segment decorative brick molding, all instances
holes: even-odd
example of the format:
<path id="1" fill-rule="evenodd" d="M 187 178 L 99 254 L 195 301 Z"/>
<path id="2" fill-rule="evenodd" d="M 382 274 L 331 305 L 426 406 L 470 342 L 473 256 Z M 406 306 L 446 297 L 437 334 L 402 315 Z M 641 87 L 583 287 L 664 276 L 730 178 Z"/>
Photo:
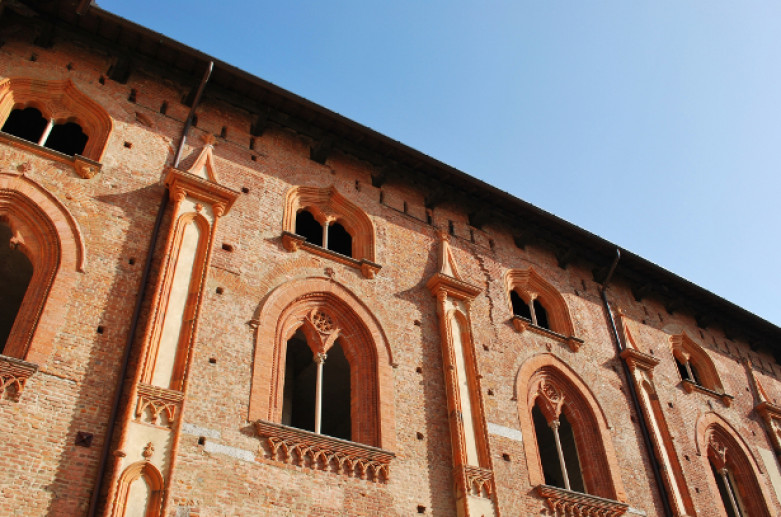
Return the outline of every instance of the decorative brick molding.
<path id="1" fill-rule="evenodd" d="M 19 137 L 2 132 L 0 132 L 0 141 L 4 142 L 15 147 L 23 149 L 48 159 L 55 160 L 70 165 L 81 178 L 90 179 L 96 175 L 103 168 L 101 163 L 79 155 L 72 156 L 37 144 Z"/>
<path id="2" fill-rule="evenodd" d="M 101 106 L 79 90 L 70 80 L 60 81 L 48 81 L 26 78 L 11 78 L 0 81 L 0 126 L 4 123 L 13 109 L 19 108 L 34 107 L 40 111 L 45 118 L 59 122 L 74 121 L 80 125 L 88 139 L 81 158 L 68 157 L 82 177 L 93 177 L 99 168 L 113 124 L 109 115 Z M 52 152 L 36 145 L 37 150 Z"/>
<path id="3" fill-rule="evenodd" d="M 565 300 L 559 292 L 531 268 L 525 270 L 514 269 L 507 272 L 505 279 L 508 307 L 512 307 L 510 292 L 515 291 L 525 303 L 529 303 L 536 298 L 546 309 L 550 329 L 546 329 L 533 324 L 529 319 L 520 316 L 514 315 L 511 320 L 514 327 L 519 333 L 529 330 L 552 338 L 567 344 L 573 352 L 577 352 L 584 340 L 574 337 L 574 329 Z"/>
<path id="4" fill-rule="evenodd" d="M 67 311 L 69 298 L 84 267 L 85 257 L 83 238 L 77 223 L 65 206 L 53 195 L 35 181 L 22 175 L 5 173 L 0 173 L 0 220 L 10 226 L 13 235 L 12 243 L 28 257 L 33 267 L 33 274 L 4 349 L 6 355 L 37 364 L 45 364 L 48 360 L 52 344 Z"/>
<path id="5" fill-rule="evenodd" d="M 628 504 L 612 500 L 550 486 L 542 484 L 535 488 L 538 495 L 545 499 L 552 514 L 558 517 L 618 517 L 625 514 L 629 508 Z"/>
<path id="6" fill-rule="evenodd" d="M 494 489 L 494 483 L 493 470 L 467 465 L 464 468 L 467 486 L 471 495 L 489 498 L 493 495 Z"/>
<path id="7" fill-rule="evenodd" d="M 389 342 L 377 319 L 357 296 L 333 279 L 313 277 L 294 280 L 278 286 L 262 302 L 254 319 L 257 323 L 251 397 L 249 407 L 249 420 L 281 421 L 287 342 L 299 329 L 303 331 L 310 346 L 320 346 L 325 350 L 333 344 L 333 339 L 323 341 L 311 315 L 318 310 L 323 310 L 340 330 L 339 341 L 350 366 L 352 441 L 392 450 L 395 445 L 395 423 L 392 358 Z"/>
<path id="8" fill-rule="evenodd" d="M 753 370 L 752 364 L 749 359 L 744 359 L 743 363 L 746 369 L 754 391 L 755 401 L 754 409 L 761 417 L 767 434 L 773 448 L 777 455 L 781 456 L 781 406 L 773 403 L 762 385 Z"/>
<path id="9" fill-rule="evenodd" d="M 17 400 L 24 388 L 28 379 L 38 370 L 38 365 L 3 355 L 0 355 L 0 399 L 4 399 Z"/>
<path id="10" fill-rule="evenodd" d="M 160 472 L 149 460 L 154 451 L 148 444 L 144 454 L 146 461 L 137 462 L 127 467 L 121 475 L 110 512 L 110 517 L 124 517 L 128 507 L 134 504 L 129 498 L 132 483 L 145 483 L 149 491 L 149 497 L 146 503 L 145 517 L 159 517 L 162 511 L 163 495 L 165 491 L 165 482 Z"/>
<path id="11" fill-rule="evenodd" d="M 302 249 L 319 256 L 330 259 L 343 264 L 360 270 L 364 278 L 373 279 L 382 267 L 382 266 L 364 259 L 355 259 L 306 241 L 304 237 L 287 231 L 283 231 L 282 236 L 282 242 L 283 246 L 287 251 L 294 252 Z"/>
<path id="12" fill-rule="evenodd" d="M 142 383 L 139 383 L 137 390 L 137 402 L 135 414 L 135 420 L 155 425 L 159 425 L 170 428 L 173 427 L 176 418 L 180 410 L 183 398 L 183 393 L 179 391 L 167 389 Z"/>
<path id="13" fill-rule="evenodd" d="M 381 449 L 299 429 L 279 424 L 259 420 L 254 422 L 257 434 L 264 439 L 264 451 L 270 459 L 299 467 L 337 473 L 374 482 L 387 482 L 390 474 L 389 465 L 395 454 Z"/>
<path id="14" fill-rule="evenodd" d="M 577 450 L 589 452 L 579 456 L 583 479 L 588 492 L 607 499 L 626 500 L 626 494 L 620 476 L 620 472 L 606 416 L 586 383 L 561 360 L 549 353 L 532 356 L 521 366 L 516 381 L 516 395 L 522 434 L 526 439 L 524 450 L 529 470 L 530 484 L 535 485 L 544 485 L 544 478 L 532 415 L 532 409 L 537 404 L 549 417 L 563 412 L 571 425 Z"/>
<path id="15" fill-rule="evenodd" d="M 363 275 L 368 278 L 373 278 L 380 268 L 375 259 L 375 233 L 374 226 L 368 215 L 338 192 L 335 187 L 321 188 L 299 186 L 291 189 L 287 194 L 283 218 L 283 246 L 289 251 L 305 250 L 360 269 Z M 330 221 L 337 222 L 345 228 L 352 238 L 352 260 L 340 254 L 329 251 L 305 241 L 302 237 L 295 234 L 297 213 L 307 209 L 321 225 Z"/>
<path id="16" fill-rule="evenodd" d="M 739 433 L 725 420 L 713 411 L 699 417 L 696 427 L 696 446 L 702 462 L 702 468 L 711 471 L 711 464 L 717 469 L 727 469 L 733 478 L 746 514 L 755 517 L 769 517 L 773 514 L 767 509 L 773 507 L 760 481 L 760 471 L 757 460 Z M 707 476 L 712 498 L 717 501 L 721 499 L 716 481 L 712 476 Z"/>
<path id="17" fill-rule="evenodd" d="M 704 349 L 684 332 L 680 334 L 671 336 L 670 341 L 672 352 L 676 360 L 682 363 L 690 362 L 696 369 L 699 377 L 700 385 L 690 380 L 682 379 L 682 386 L 687 393 L 697 391 L 719 399 L 728 407 L 734 397 L 726 394 L 713 361 Z"/>

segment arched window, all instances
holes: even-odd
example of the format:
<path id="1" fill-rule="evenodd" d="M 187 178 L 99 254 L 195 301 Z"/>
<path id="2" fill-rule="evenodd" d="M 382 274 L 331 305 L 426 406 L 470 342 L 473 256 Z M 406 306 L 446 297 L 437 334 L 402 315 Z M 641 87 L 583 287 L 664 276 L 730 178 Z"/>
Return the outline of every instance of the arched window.
<path id="1" fill-rule="evenodd" d="M 11 78 L 0 81 L 0 123 L 2 133 L 8 134 L 72 157 L 68 162 L 73 164 L 78 174 L 86 178 L 94 176 L 100 168 L 100 164 L 112 126 L 111 118 L 103 108 L 74 86 L 71 81 L 46 81 L 24 78 Z M 43 152 L 48 157 L 55 156 L 34 146 L 26 146 L 35 152 Z"/>
<path id="2" fill-rule="evenodd" d="M 363 275 L 371 279 L 379 270 L 381 266 L 375 263 L 374 226 L 366 213 L 337 192 L 334 187 L 327 188 L 295 187 L 288 192 L 283 220 L 283 230 L 282 241 L 285 248 L 289 251 L 305 250 L 352 267 L 360 268 Z"/>
<path id="3" fill-rule="evenodd" d="M 114 517 L 159 517 L 163 501 L 162 497 L 165 484 L 162 476 L 157 468 L 148 461 L 140 461 L 129 466 L 122 474 L 119 480 L 118 487 L 110 515 Z"/>
<path id="4" fill-rule="evenodd" d="M 611 500 L 617 504 L 626 497 L 618 472 L 615 453 L 604 414 L 585 383 L 561 361 L 551 354 L 541 354 L 526 361 L 519 371 L 516 387 L 522 434 L 530 438 L 525 450 L 531 483 L 543 497 L 563 497 L 562 493 L 552 489 L 564 489 Z"/>
<path id="5" fill-rule="evenodd" d="M 685 390 L 689 392 L 697 390 L 719 398 L 727 405 L 731 405 L 732 396 L 725 394 L 724 390 L 714 363 L 705 350 L 685 333 L 681 333 L 670 338 L 673 356 Z"/>
<path id="6" fill-rule="evenodd" d="M 510 270 L 506 276 L 506 283 L 512 315 L 512 323 L 520 333 L 528 329 L 567 343 L 573 351 L 577 351 L 582 341 L 574 336 L 574 331 L 565 300 L 555 288 L 541 278 L 532 268 L 524 270 Z"/>
<path id="7" fill-rule="evenodd" d="M 4 293 L 0 297 L 0 354 L 4 353 L 5 346 L 25 295 L 33 273 L 33 267 L 31 262 L 12 240 L 13 236 L 10 227 L 0 221 L 0 293 Z"/>
<path id="8" fill-rule="evenodd" d="M 726 421 L 713 412 L 702 415 L 697 423 L 697 445 L 707 471 L 711 473 L 713 502 L 722 509 L 728 517 L 770 517 L 768 501 L 758 480 L 758 468 L 756 462 L 747 446 L 741 437 Z"/>

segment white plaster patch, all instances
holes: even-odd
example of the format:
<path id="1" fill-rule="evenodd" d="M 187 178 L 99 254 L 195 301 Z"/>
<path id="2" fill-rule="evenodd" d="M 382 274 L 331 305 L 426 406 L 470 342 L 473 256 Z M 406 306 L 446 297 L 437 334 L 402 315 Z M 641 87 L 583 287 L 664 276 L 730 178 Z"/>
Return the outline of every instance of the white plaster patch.
<path id="1" fill-rule="evenodd" d="M 641 516 L 646 517 L 647 513 L 645 511 L 638 509 L 630 507 L 627 511 L 628 514 L 632 514 Z"/>
<path id="2" fill-rule="evenodd" d="M 255 455 L 253 452 L 237 448 L 219 444 L 211 441 L 206 441 L 204 448 L 205 452 L 219 453 L 242 460 L 251 462 L 255 462 Z"/>
<path id="3" fill-rule="evenodd" d="M 487 427 L 488 425 L 488 432 L 493 435 L 498 435 L 510 439 L 521 442 L 523 441 L 523 437 L 521 431 L 519 430 L 488 422 Z"/>
<path id="4" fill-rule="evenodd" d="M 182 431 L 187 434 L 197 436 L 201 436 L 208 437 L 214 439 L 221 439 L 221 434 L 219 431 L 206 428 L 200 427 L 196 425 L 188 423 L 183 423 L 182 427 Z"/>

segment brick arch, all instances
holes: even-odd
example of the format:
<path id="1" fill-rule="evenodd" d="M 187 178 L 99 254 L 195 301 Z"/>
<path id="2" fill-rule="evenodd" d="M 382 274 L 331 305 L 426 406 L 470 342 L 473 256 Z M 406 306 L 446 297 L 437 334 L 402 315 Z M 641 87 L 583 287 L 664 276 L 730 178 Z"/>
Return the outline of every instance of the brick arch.
<path id="1" fill-rule="evenodd" d="M 626 493 L 621 479 L 607 419 L 604 412 L 586 383 L 562 361 L 552 354 L 546 353 L 531 357 L 520 367 L 516 380 L 516 393 L 520 423 L 523 436 L 530 437 L 523 442 L 531 486 L 537 486 L 545 483 L 540 457 L 536 445 L 537 441 L 532 415 L 532 410 L 538 402 L 543 413 L 558 412 L 564 413 L 572 427 L 586 489 L 590 494 L 609 499 L 626 501 Z M 558 402 L 551 405 L 550 401 L 538 400 L 542 391 L 547 391 L 547 384 L 559 395 Z M 552 395 L 551 400 L 556 401 L 557 397 Z"/>
<path id="2" fill-rule="evenodd" d="M 565 336 L 574 336 L 574 329 L 565 300 L 558 290 L 546 281 L 532 268 L 523 270 L 515 269 L 508 271 L 505 278 L 506 286 L 507 306 L 512 307 L 510 292 L 515 291 L 527 304 L 534 295 L 540 301 L 546 310 L 550 329 Z"/>
<path id="3" fill-rule="evenodd" d="M 58 81 L 49 81 L 27 78 L 10 78 L 0 81 L 0 121 L 5 121 L 13 109 L 33 106 L 41 111 L 45 118 L 54 120 L 59 123 L 69 121 L 77 122 L 88 137 L 86 145 L 81 154 L 85 157 L 100 163 L 104 153 L 113 124 L 106 110 L 74 86 L 70 80 Z"/>
<path id="4" fill-rule="evenodd" d="M 66 208 L 50 192 L 33 180 L 24 176 L 0 172 L 0 220 L 9 225 L 13 235 L 12 240 L 26 255 L 33 265 L 33 275 L 5 347 L 5 355 L 37 363 L 45 363 L 48 358 L 58 329 L 65 316 L 68 300 L 84 267 L 85 257 L 84 244 L 78 224 Z"/>
<path id="5" fill-rule="evenodd" d="M 116 494 L 111 514 L 112 517 L 121 517 L 125 515 L 127 509 L 129 492 L 132 484 L 138 481 L 147 483 L 150 490 L 150 496 L 147 502 L 145 517 L 158 517 L 161 511 L 163 490 L 164 490 L 164 480 L 160 472 L 154 465 L 147 461 L 139 461 L 127 467 L 120 477 Z"/>
<path id="6" fill-rule="evenodd" d="M 744 507 L 748 515 L 753 516 L 770 517 L 770 502 L 759 482 L 761 470 L 757 461 L 750 448 L 740 434 L 722 417 L 714 412 L 708 412 L 699 417 L 696 426 L 695 443 L 704 467 L 709 473 L 711 461 L 718 468 L 725 465 L 732 474 L 737 486 Z M 712 476 L 708 476 L 709 487 L 715 500 L 720 500 L 718 488 Z"/>
<path id="7" fill-rule="evenodd" d="M 392 450 L 395 444 L 393 375 L 390 345 L 377 319 L 357 297 L 345 287 L 327 278 L 310 277 L 290 281 L 275 288 L 258 307 L 256 340 L 249 411 L 249 420 L 281 421 L 282 403 L 287 342 L 299 328 L 305 331 L 311 348 L 318 339 L 312 315 L 320 310 L 332 320 L 334 328 L 339 329 L 338 338 L 350 366 L 352 389 L 351 411 L 353 426 L 352 439 L 357 442 Z M 322 347 L 327 350 L 333 343 L 325 338 Z"/>
<path id="8" fill-rule="evenodd" d="M 717 370 L 713 361 L 703 347 L 693 340 L 685 331 L 670 337 L 670 343 L 673 354 L 675 358 L 684 363 L 689 360 L 696 369 L 703 387 L 719 393 L 724 393 L 724 389 Z"/>
<path id="9" fill-rule="evenodd" d="M 303 209 L 309 210 L 315 218 L 322 224 L 328 219 L 340 223 L 350 234 L 352 238 L 352 257 L 359 260 L 364 259 L 371 262 L 375 262 L 375 236 L 374 225 L 366 213 L 339 193 L 334 186 L 323 188 L 298 186 L 291 189 L 287 194 L 283 219 L 283 230 L 295 234 L 295 223 L 296 215 Z"/>

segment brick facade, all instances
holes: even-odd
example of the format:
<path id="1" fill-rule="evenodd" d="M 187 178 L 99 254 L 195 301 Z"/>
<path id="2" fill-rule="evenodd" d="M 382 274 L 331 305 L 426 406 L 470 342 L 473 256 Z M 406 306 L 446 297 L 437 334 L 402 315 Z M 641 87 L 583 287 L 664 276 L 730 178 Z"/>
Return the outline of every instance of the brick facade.
<path id="1" fill-rule="evenodd" d="M 152 515 L 179 516 L 484 515 L 649 515 L 727 516 L 712 468 L 728 470 L 744 515 L 781 515 L 780 444 L 781 330 L 626 252 L 605 290 L 612 311 L 608 314 L 601 294 L 616 247 L 356 124 L 218 62 L 205 87 L 178 164 L 173 163 L 208 57 L 163 38 L 153 50 L 151 33 L 79 2 L 48 2 L 33 18 L 24 2 L 3 8 L 0 24 L 0 117 L 19 107 L 55 105 L 45 117 L 75 119 L 90 136 L 84 157 L 66 155 L 0 132 L 0 223 L 8 225 L 35 272 L 0 363 L 0 516 Z M 351 440 L 340 440 L 281 425 L 287 341 L 300 329 L 315 356 L 339 342 L 350 365 Z M 562 412 L 572 425 L 588 496 L 545 486 L 531 413 L 536 403 L 551 421 Z M 295 234 L 295 214 L 306 207 L 324 224 L 339 222 L 352 236 L 352 258 L 307 242 Z M 538 300 L 547 312 L 548 325 L 512 314 L 511 289 L 527 304 Z M 689 358 L 702 376 L 701 382 L 683 381 L 676 361 Z M 172 198 L 162 215 L 156 249 L 148 249 L 163 196 Z M 166 343 L 171 343 L 171 377 L 156 375 Z M 189 224 L 198 225 L 198 242 L 190 252 L 184 233 Z M 132 317 L 144 281 L 146 289 L 137 323 Z M 123 353 L 132 334 L 129 362 L 123 380 Z M 110 420 L 117 390 L 121 395 L 113 427 Z M 655 479 L 651 455 L 659 459 L 660 479 Z M 180 295 L 182 315 L 170 321 Z M 101 492 L 93 498 L 101 470 Z"/>

